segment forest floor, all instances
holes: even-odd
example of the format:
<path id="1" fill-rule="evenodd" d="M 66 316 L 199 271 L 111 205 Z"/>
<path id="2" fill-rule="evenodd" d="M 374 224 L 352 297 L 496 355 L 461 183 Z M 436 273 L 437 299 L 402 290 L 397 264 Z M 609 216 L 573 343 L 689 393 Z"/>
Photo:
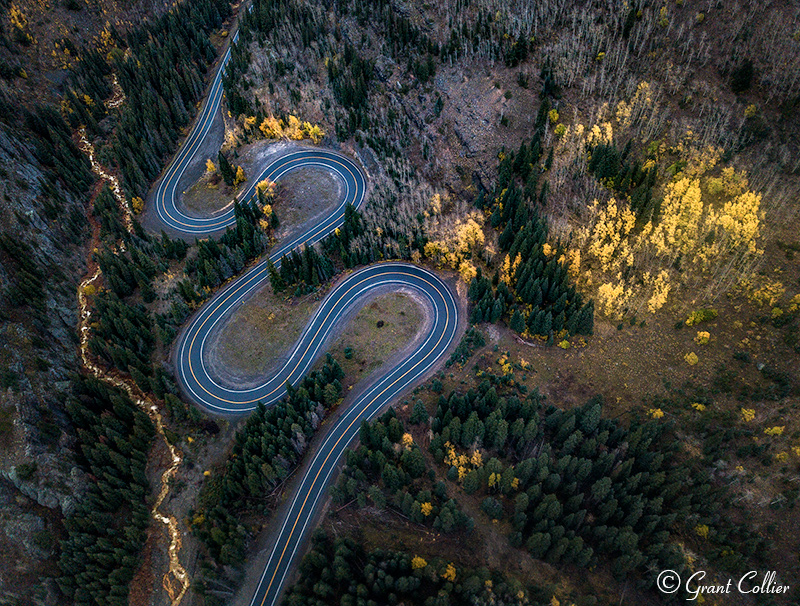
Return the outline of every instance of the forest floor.
<path id="1" fill-rule="evenodd" d="M 761 402 L 760 396 L 774 388 L 775 383 L 762 369 L 771 367 L 796 380 L 796 356 L 783 342 L 783 331 L 759 320 L 765 311 L 743 298 L 731 297 L 717 302 L 718 318 L 689 328 L 682 310 L 663 311 L 643 326 L 616 325 L 597 319 L 594 334 L 582 345 L 565 349 L 523 342 L 517 335 L 503 326 L 481 325 L 487 343 L 462 368 L 451 367 L 440 373 L 444 394 L 478 387 L 477 369 L 502 374 L 498 359 L 505 355 L 514 366 L 514 379 L 531 390 L 538 389 L 548 402 L 564 409 L 579 406 L 598 393 L 604 396 L 604 416 L 618 418 L 633 415 L 647 416 L 650 409 L 663 408 L 664 421 L 677 420 L 682 441 L 682 457 L 703 456 L 706 423 L 728 422 L 753 426 L 755 443 L 773 442 L 767 458 L 734 457 L 716 472 L 718 480 L 729 484 L 732 495 L 741 503 L 730 511 L 741 521 L 744 516 L 757 531 L 771 538 L 775 545 L 764 564 L 777 571 L 783 583 L 795 586 L 800 580 L 796 569 L 780 556 L 796 549 L 799 531 L 784 509 L 769 504 L 781 501 L 783 491 L 797 486 L 797 478 L 772 462 L 775 452 L 789 450 L 800 436 L 800 427 L 790 425 L 790 412 L 800 405 L 796 385 L 787 396 Z M 332 506 L 322 524 L 330 536 L 352 536 L 367 548 L 394 549 L 430 557 L 448 558 L 467 568 L 491 567 L 523 581 L 558 591 L 559 595 L 596 595 L 605 603 L 634 604 L 658 604 L 656 596 L 614 579 L 608 566 L 600 566 L 590 571 L 562 565 L 554 567 L 530 557 L 526 550 L 512 548 L 507 541 L 509 522 L 490 523 L 479 507 L 481 500 L 450 484 L 451 496 L 476 523 L 473 533 L 448 535 L 412 522 L 391 509 Z M 438 480 L 446 471 L 435 463 L 426 448 L 430 437 L 416 426 L 406 425 L 420 444 Z M 440 395 L 422 386 L 413 393 L 432 409 Z M 763 428 L 786 425 L 784 436 L 764 436 Z M 700 329 L 712 335 L 710 343 L 700 346 L 693 340 Z M 396 404 L 399 416 L 407 421 L 411 407 L 408 401 Z M 742 407 L 756 409 L 755 419 L 746 423 L 739 412 Z M 693 350 L 701 360 L 690 366 L 682 357 Z M 697 401 L 705 403 L 705 411 L 691 407 Z M 697 537 L 684 537 L 689 547 Z"/>

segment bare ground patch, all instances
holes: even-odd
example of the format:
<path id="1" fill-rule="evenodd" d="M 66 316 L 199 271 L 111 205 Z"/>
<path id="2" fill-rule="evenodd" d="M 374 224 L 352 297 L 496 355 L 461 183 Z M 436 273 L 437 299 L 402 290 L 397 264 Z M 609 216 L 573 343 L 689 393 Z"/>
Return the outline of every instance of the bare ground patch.
<path id="1" fill-rule="evenodd" d="M 183 205 L 189 213 L 199 216 L 209 216 L 224 209 L 237 195 L 240 188 L 234 188 L 226 184 L 217 173 L 204 173 L 197 182 L 184 192 L 182 198 Z"/>
<path id="2" fill-rule="evenodd" d="M 282 225 L 293 226 L 299 225 L 318 214 L 322 210 L 335 206 L 342 198 L 344 194 L 341 181 L 328 171 L 318 167 L 305 167 L 290 172 L 281 177 L 278 183 L 277 197 L 275 208 Z"/>
<path id="3" fill-rule="evenodd" d="M 213 375 L 226 381 L 247 382 L 266 376 L 284 361 L 325 295 L 323 290 L 301 297 L 289 298 L 274 294 L 271 288 L 267 287 L 246 302 L 218 332 L 210 343 L 208 365 Z M 339 354 L 348 385 L 354 384 L 377 369 L 412 342 L 424 323 L 424 313 L 418 301 L 405 293 L 385 293 L 372 298 L 359 310 L 341 324 L 339 336 L 327 350 Z M 344 355 L 344 348 L 352 348 L 352 357 L 348 359 Z"/>
<path id="4" fill-rule="evenodd" d="M 301 146 L 264 141 L 258 141 L 237 149 L 238 156 L 229 158 L 233 167 L 241 165 L 248 179 L 236 188 L 226 185 L 217 172 L 204 172 L 181 194 L 181 204 L 189 214 L 200 216 L 210 216 L 222 211 L 243 191 L 259 178 L 264 168 L 282 154 L 302 148 Z M 275 208 L 282 225 L 280 236 L 339 203 L 344 194 L 342 181 L 325 168 L 310 166 L 290 171 L 279 178 Z"/>

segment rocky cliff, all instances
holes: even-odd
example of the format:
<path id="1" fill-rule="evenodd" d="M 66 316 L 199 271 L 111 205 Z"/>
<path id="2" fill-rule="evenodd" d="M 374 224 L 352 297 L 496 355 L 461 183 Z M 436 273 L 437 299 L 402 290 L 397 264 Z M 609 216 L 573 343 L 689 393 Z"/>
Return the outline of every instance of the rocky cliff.
<path id="1" fill-rule="evenodd" d="M 70 427 L 64 407 L 70 375 L 78 370 L 76 287 L 85 269 L 85 242 L 88 235 L 86 215 L 87 195 L 74 194 L 41 159 L 41 140 L 24 131 L 13 132 L 7 125 L 0 125 L 0 479 L 0 551 L 7 555 L 0 559 L 0 603 L 32 600 L 46 603 L 53 593 L 42 579 L 55 568 L 52 559 L 60 532 L 60 517 L 71 512 L 87 481 L 76 465 L 74 451 L 74 429 Z"/>

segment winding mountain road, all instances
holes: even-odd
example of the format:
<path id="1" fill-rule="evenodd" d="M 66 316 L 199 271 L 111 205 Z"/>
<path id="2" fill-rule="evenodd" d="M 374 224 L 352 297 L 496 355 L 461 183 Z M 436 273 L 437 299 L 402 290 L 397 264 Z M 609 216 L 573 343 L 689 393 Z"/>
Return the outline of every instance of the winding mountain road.
<path id="1" fill-rule="evenodd" d="M 175 352 L 176 373 L 182 388 L 199 405 L 218 414 L 245 413 L 254 409 L 259 401 L 269 406 L 284 396 L 286 380 L 294 384 L 305 375 L 320 355 L 333 332 L 352 310 L 373 293 L 391 288 L 413 290 L 424 302 L 430 315 L 424 333 L 413 350 L 399 362 L 381 370 L 378 378 L 362 393 L 349 398 L 350 402 L 332 426 L 324 428 L 325 433 L 292 499 L 251 603 L 260 606 L 273 606 L 277 603 L 303 540 L 311 529 L 311 524 L 338 461 L 347 447 L 357 435 L 362 420 L 368 420 L 427 373 L 442 359 L 459 332 L 459 307 L 451 290 L 440 278 L 423 268 L 400 262 L 385 262 L 362 268 L 343 279 L 325 298 L 281 368 L 254 387 L 238 388 L 222 385 L 211 377 L 205 364 L 209 335 L 249 297 L 268 283 L 268 263 L 265 259 L 222 289 L 192 317 L 180 336 Z M 188 167 L 203 158 L 197 157 L 221 104 L 222 96 L 221 76 L 231 53 L 227 50 L 213 81 L 208 97 L 190 134 L 158 185 L 153 200 L 160 221 L 172 230 L 201 237 L 216 233 L 234 223 L 233 208 L 227 208 L 211 217 L 192 216 L 183 209 L 178 198 L 178 184 Z M 239 199 L 248 200 L 254 195 L 256 183 L 264 179 L 276 181 L 289 172 L 308 166 L 323 167 L 342 181 L 344 194 L 339 205 L 324 218 L 300 234 L 290 238 L 269 256 L 278 268 L 284 254 L 300 246 L 317 243 L 343 224 L 345 205 L 362 206 L 367 183 L 364 174 L 350 158 L 329 150 L 306 148 L 281 157 L 268 164 Z"/>

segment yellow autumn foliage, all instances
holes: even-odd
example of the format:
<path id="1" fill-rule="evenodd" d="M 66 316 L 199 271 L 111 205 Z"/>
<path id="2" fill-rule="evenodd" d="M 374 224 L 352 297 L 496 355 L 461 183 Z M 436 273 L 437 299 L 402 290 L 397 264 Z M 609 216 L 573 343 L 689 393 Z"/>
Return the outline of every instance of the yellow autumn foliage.
<path id="1" fill-rule="evenodd" d="M 283 132 L 285 137 L 291 140 L 303 140 L 302 123 L 295 115 L 289 115 L 288 122 L 285 126 Z"/>
<path id="2" fill-rule="evenodd" d="M 302 124 L 302 130 L 304 137 L 309 138 L 316 144 L 317 144 L 321 141 L 325 134 L 319 125 L 313 125 L 307 121 Z"/>
<path id="3" fill-rule="evenodd" d="M 639 224 L 628 200 L 611 199 L 604 203 L 596 199 L 587 207 L 587 217 L 583 226 L 573 230 L 572 244 L 566 255 L 570 273 L 586 286 L 596 291 L 600 310 L 611 317 L 645 309 L 654 314 L 666 304 L 670 296 L 688 286 L 707 298 L 729 287 L 753 265 L 751 261 L 764 253 L 759 244 L 762 227 L 762 195 L 750 190 L 746 173 L 727 167 L 713 175 L 722 153 L 716 148 L 695 149 L 685 141 L 676 147 L 686 163 L 663 188 L 663 197 L 658 218 Z M 605 130 L 596 125 L 587 138 L 587 145 L 606 142 Z M 622 121 L 629 120 L 630 107 L 617 107 Z"/>
<path id="4" fill-rule="evenodd" d="M 264 179 L 257 183 L 256 188 L 257 195 L 259 196 L 259 199 L 269 199 L 274 198 L 276 191 L 276 183 L 268 179 Z"/>
<path id="5" fill-rule="evenodd" d="M 658 102 L 659 88 L 641 81 L 632 97 L 615 104 L 603 104 L 596 113 L 595 123 L 587 126 L 577 122 L 565 128 L 563 135 L 556 142 L 556 158 L 553 170 L 567 171 L 580 158 L 589 159 L 596 145 L 613 144 L 619 149 L 631 138 L 647 145 L 647 156 L 640 168 L 644 171 L 656 170 L 666 180 L 656 184 L 652 198 L 661 202 L 656 216 L 635 215 L 628 197 L 593 200 L 571 231 L 571 241 L 564 260 L 572 277 L 586 290 L 594 294 L 600 311 L 611 317 L 634 316 L 645 311 L 655 313 L 677 295 L 689 289 L 699 298 L 711 299 L 730 288 L 741 278 L 750 276 L 763 252 L 760 242 L 763 229 L 763 203 L 761 194 L 751 188 L 746 173 L 729 166 L 719 167 L 723 150 L 698 144 L 699 136 L 689 131 L 677 140 L 652 140 L 638 128 L 645 124 L 654 123 L 661 106 Z"/>
<path id="6" fill-rule="evenodd" d="M 654 313 L 660 309 L 666 302 L 672 286 L 669 280 L 669 272 L 666 270 L 660 270 L 657 276 L 653 276 L 648 272 L 643 273 L 643 279 L 645 286 L 651 288 L 651 293 L 647 303 L 649 313 Z"/>
<path id="7" fill-rule="evenodd" d="M 739 281 L 738 286 L 739 290 L 745 294 L 749 300 L 759 307 L 769 306 L 770 307 L 774 306 L 785 293 L 785 286 L 779 281 L 774 281 L 767 276 L 762 276 L 758 275 L 750 279 L 744 279 Z"/>
<path id="8" fill-rule="evenodd" d="M 513 278 L 522 260 L 521 254 L 518 253 L 512 262 L 508 254 L 505 257 L 500 269 L 500 280 L 504 282 L 508 285 L 512 285 Z"/>
<path id="9" fill-rule="evenodd" d="M 708 344 L 710 340 L 710 333 L 707 331 L 698 331 L 696 336 L 695 336 L 694 340 L 697 344 L 702 345 Z"/>
<path id="10" fill-rule="evenodd" d="M 477 269 L 470 261 L 466 260 L 462 260 L 459 265 L 458 271 L 461 278 L 468 285 L 477 274 Z"/>
<path id="11" fill-rule="evenodd" d="M 473 453 L 470 461 L 473 467 L 478 468 L 482 466 L 482 455 L 480 450 L 476 449 Z"/>
<path id="12" fill-rule="evenodd" d="M 446 580 L 452 582 L 456 581 L 457 572 L 455 567 L 452 562 L 447 565 L 445 570 L 441 576 Z"/>
<path id="13" fill-rule="evenodd" d="M 9 9 L 8 12 L 10 22 L 13 27 L 19 30 L 22 30 L 26 28 L 28 24 L 28 19 L 16 5 L 12 4 Z"/>
<path id="14" fill-rule="evenodd" d="M 621 282 L 608 282 L 601 285 L 597 291 L 596 301 L 600 310 L 601 310 L 607 315 L 612 316 L 617 314 L 619 310 L 623 309 L 631 296 L 630 289 L 626 290 L 625 283 Z"/>
<path id="15" fill-rule="evenodd" d="M 273 138 L 275 139 L 283 137 L 283 129 L 280 121 L 270 115 L 269 117 L 265 118 L 259 126 L 259 129 L 266 138 Z"/>
<path id="16" fill-rule="evenodd" d="M 246 178 L 244 170 L 241 166 L 237 166 L 233 184 L 235 188 L 242 183 L 246 181 Z"/>
<path id="17" fill-rule="evenodd" d="M 313 124 L 307 121 L 302 121 L 297 117 L 290 114 L 286 122 L 277 119 L 273 115 L 264 119 L 259 126 L 259 129 L 265 138 L 276 139 L 287 138 L 293 140 L 311 139 L 317 145 L 326 134 L 319 125 Z M 245 118 L 245 125 L 248 129 L 254 122 L 255 118 Z"/>
<path id="18" fill-rule="evenodd" d="M 423 248 L 424 257 L 432 260 L 438 267 L 447 267 L 458 271 L 464 282 L 469 283 L 478 272 L 471 260 L 474 254 L 480 253 L 484 249 L 485 237 L 482 226 L 484 221 L 483 215 L 477 211 L 473 211 L 459 218 L 453 222 L 441 222 L 436 226 L 435 235 Z M 443 202 L 440 194 L 436 194 L 431 198 L 430 207 L 433 214 L 437 215 L 441 210 Z"/>

